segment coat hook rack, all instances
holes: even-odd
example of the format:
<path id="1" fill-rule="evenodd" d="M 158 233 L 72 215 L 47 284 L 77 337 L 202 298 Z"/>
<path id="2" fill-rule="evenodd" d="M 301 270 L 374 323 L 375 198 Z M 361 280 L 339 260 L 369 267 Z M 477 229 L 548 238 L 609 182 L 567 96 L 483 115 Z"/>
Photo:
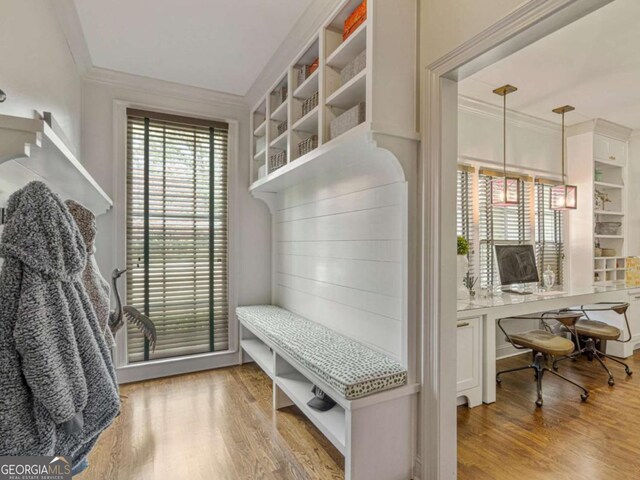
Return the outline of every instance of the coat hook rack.
<path id="1" fill-rule="evenodd" d="M 6 99 L 7 97 L 4 91 L 0 89 L 0 103 L 3 103 Z"/>

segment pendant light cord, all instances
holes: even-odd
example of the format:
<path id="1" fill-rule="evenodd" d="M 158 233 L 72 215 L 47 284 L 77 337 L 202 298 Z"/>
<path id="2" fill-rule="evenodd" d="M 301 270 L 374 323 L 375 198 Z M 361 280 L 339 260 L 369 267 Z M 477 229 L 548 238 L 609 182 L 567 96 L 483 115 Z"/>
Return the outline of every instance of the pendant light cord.
<path id="1" fill-rule="evenodd" d="M 507 97 L 506 92 L 504 96 L 503 94 L 503 171 L 505 179 L 505 183 L 506 181 L 506 175 L 507 177 L 506 170 L 506 95 Z M 505 185 L 505 190 L 506 188 L 506 183 Z"/>
<path id="2" fill-rule="evenodd" d="M 565 183 L 565 130 L 565 113 L 563 110 L 562 117 L 562 181 L 564 185 Z"/>

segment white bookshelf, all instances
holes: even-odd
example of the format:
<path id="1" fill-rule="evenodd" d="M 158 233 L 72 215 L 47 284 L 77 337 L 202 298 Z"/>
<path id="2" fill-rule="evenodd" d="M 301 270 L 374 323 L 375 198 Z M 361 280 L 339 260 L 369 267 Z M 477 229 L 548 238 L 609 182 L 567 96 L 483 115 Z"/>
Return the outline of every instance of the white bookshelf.
<path id="1" fill-rule="evenodd" d="M 379 141 L 371 135 L 387 135 L 394 142 L 399 138 L 415 143 L 419 137 L 416 130 L 416 115 L 417 103 L 416 70 L 417 32 L 415 21 L 418 3 L 414 0 L 368 0 L 367 5 L 367 18 L 344 42 L 342 37 L 344 21 L 362 0 L 343 0 L 327 18 L 321 28 L 303 44 L 289 66 L 251 111 L 251 152 L 250 191 L 260 186 L 260 191 L 271 190 L 266 184 L 277 178 L 277 185 L 287 185 L 291 182 L 281 180 L 282 172 L 266 171 L 264 176 L 259 177 L 258 172 L 261 165 L 269 162 L 269 157 L 280 150 L 286 152 L 286 172 L 294 170 L 298 162 L 302 165 L 305 159 L 327 157 L 312 151 L 300 156 L 299 143 L 317 135 L 317 149 L 328 146 L 332 148 L 345 141 L 360 141 L 351 135 L 342 135 L 335 139 L 330 138 L 330 122 L 349 109 L 361 103 L 365 103 L 365 127 L 356 129 L 373 143 Z M 364 51 L 367 67 L 342 84 L 340 71 Z M 303 115 L 302 104 L 318 91 L 318 105 Z M 299 71 L 318 59 L 318 68 L 304 79 L 299 80 Z M 285 102 L 280 103 L 274 94 L 282 85 L 287 85 L 289 94 Z M 262 136 L 266 137 L 266 152 L 255 147 Z M 288 130 L 278 135 L 277 125 L 287 120 Z"/>
<path id="2" fill-rule="evenodd" d="M 625 184 L 627 164 L 627 146 L 632 130 L 598 119 L 570 127 L 567 142 L 567 150 L 569 182 L 578 185 L 578 209 L 569 214 L 570 232 L 570 273 L 572 283 L 604 285 L 624 282 L 626 273 L 627 239 L 627 193 Z M 598 233 L 597 227 L 599 222 L 612 222 L 621 224 L 614 232 Z M 596 245 L 602 249 L 613 250 L 610 256 L 596 255 Z M 605 195 L 608 201 L 604 203 L 596 203 L 597 193 Z M 591 258 L 590 262 L 585 262 L 585 258 Z"/>

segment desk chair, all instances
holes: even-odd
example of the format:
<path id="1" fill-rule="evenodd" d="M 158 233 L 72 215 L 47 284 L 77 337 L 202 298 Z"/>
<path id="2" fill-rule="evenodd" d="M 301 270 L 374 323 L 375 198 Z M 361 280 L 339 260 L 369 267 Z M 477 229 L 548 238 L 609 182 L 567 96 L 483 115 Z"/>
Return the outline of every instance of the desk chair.
<path id="1" fill-rule="evenodd" d="M 608 341 L 618 341 L 625 344 L 630 341 L 632 337 L 627 316 L 628 303 L 601 302 L 596 304 L 563 310 L 567 312 L 580 312 L 585 316 L 575 323 L 575 329 L 571 332 L 578 343 L 578 349 L 571 354 L 557 359 L 553 362 L 553 370 L 558 371 L 557 363 L 570 358 L 574 360 L 584 353 L 591 362 L 595 358 L 609 375 L 608 383 L 611 387 L 616 383 L 613 376 L 601 357 L 605 357 L 623 366 L 627 375 L 631 377 L 633 373 L 627 364 L 616 358 L 605 353 L 603 345 Z M 616 327 L 601 321 L 592 320 L 587 313 L 604 312 L 613 312 L 623 316 L 627 334 L 627 340 L 619 340 L 624 333 Z M 583 339 L 584 347 L 580 348 L 580 338 Z"/>
<path id="2" fill-rule="evenodd" d="M 542 380 L 544 373 L 548 372 L 577 387 L 582 390 L 581 398 L 583 402 L 588 399 L 589 393 L 587 389 L 575 382 L 561 375 L 555 371 L 547 367 L 546 356 L 567 356 L 573 352 L 575 347 L 572 341 L 562 336 L 553 333 L 552 329 L 546 321 L 551 320 L 558 322 L 566 328 L 573 330 L 575 323 L 582 317 L 582 313 L 566 311 L 568 312 L 547 312 L 535 315 L 528 315 L 499 319 L 497 323 L 506 338 L 518 350 L 531 349 L 533 352 L 533 363 L 527 366 L 515 368 L 498 372 L 495 379 L 499 385 L 502 381 L 500 376 L 507 373 L 528 369 L 534 369 L 537 385 L 537 399 L 535 403 L 539 407 L 543 406 L 542 389 Z M 502 320 L 535 319 L 540 321 L 544 329 L 540 329 L 519 333 L 508 334 L 502 326 Z"/>

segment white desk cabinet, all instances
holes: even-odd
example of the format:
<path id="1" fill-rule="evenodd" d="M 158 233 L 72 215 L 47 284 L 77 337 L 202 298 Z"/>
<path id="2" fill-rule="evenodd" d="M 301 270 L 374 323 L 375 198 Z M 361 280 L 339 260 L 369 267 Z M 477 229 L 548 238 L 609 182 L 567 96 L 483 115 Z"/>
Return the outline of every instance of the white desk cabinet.
<path id="1" fill-rule="evenodd" d="M 607 343 L 607 353 L 618 357 L 625 358 L 630 357 L 633 353 L 634 349 L 640 344 L 640 289 L 628 290 L 628 299 L 626 300 L 629 304 L 627 315 L 632 336 L 632 340 L 627 343 L 621 343 L 612 341 Z M 622 323 L 616 323 L 615 326 L 624 330 L 626 329 Z M 621 338 L 626 339 L 627 335 L 626 330 Z"/>
<path id="2" fill-rule="evenodd" d="M 480 317 L 470 317 L 472 318 L 459 319 L 457 323 L 457 395 L 459 404 L 467 403 L 469 407 L 474 407 L 482 404 L 482 325 Z"/>

